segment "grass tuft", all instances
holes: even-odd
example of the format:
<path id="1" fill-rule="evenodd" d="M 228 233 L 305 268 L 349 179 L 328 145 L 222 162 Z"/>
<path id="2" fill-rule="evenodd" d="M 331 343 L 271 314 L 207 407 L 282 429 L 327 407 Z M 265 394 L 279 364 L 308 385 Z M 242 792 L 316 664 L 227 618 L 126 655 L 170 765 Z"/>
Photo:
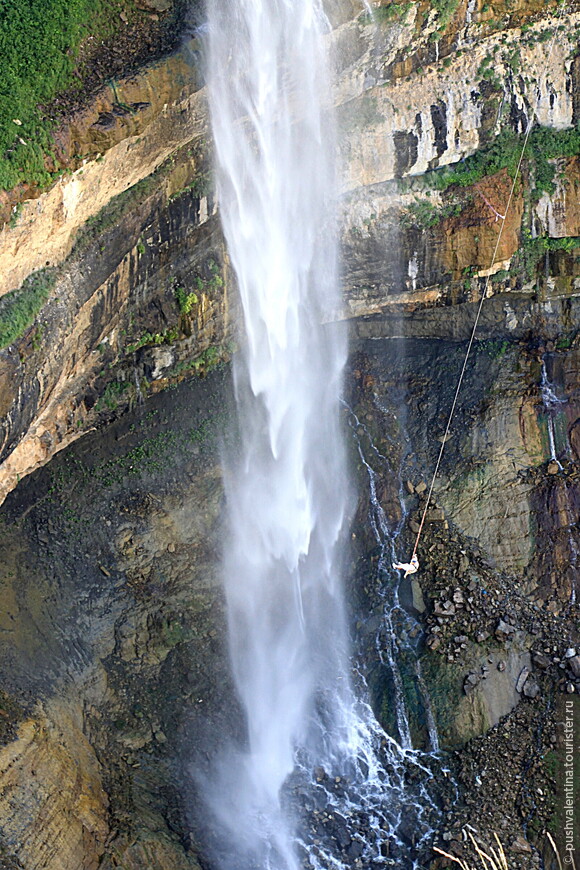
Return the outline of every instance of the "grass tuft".
<path id="1" fill-rule="evenodd" d="M 475 839 L 471 832 L 468 832 L 473 847 L 476 855 L 481 865 L 482 870 L 510 870 L 503 846 L 498 836 L 494 832 L 494 836 L 496 843 L 496 848 L 489 846 L 489 854 L 482 849 Z M 448 859 L 461 868 L 461 870 L 474 870 L 474 866 L 467 860 L 461 859 L 435 846 L 434 851 Z M 562 870 L 562 864 L 560 854 L 552 836 L 547 831 L 547 837 L 558 861 L 559 870 Z"/>
<path id="2" fill-rule="evenodd" d="M 31 326 L 47 299 L 54 285 L 56 278 L 54 270 L 44 269 L 31 274 L 23 283 L 20 288 L 9 293 L 0 298 L 0 349 L 11 344 L 23 334 L 27 328 Z"/>
<path id="3" fill-rule="evenodd" d="M 10 189 L 23 181 L 45 186 L 51 182 L 53 174 L 47 167 L 46 157 L 53 153 L 53 143 L 51 135 L 52 122 L 43 115 L 40 105 L 49 103 L 57 94 L 80 84 L 73 74 L 81 40 L 88 35 L 105 35 L 110 29 L 116 12 L 117 19 L 121 6 L 117 0 L 0 0 L 0 189 Z"/>

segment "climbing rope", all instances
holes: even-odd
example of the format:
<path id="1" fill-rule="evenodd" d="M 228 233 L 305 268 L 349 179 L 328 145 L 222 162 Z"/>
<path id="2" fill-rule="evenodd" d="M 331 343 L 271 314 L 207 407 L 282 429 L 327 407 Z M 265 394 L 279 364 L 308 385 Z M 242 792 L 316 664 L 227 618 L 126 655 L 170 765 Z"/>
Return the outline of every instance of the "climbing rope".
<path id="1" fill-rule="evenodd" d="M 537 108 L 532 110 L 528 122 L 523 145 L 505 209 L 502 216 L 494 209 L 496 220 L 501 219 L 498 236 L 483 290 L 477 310 L 475 319 L 450 411 L 434 471 L 423 510 L 415 541 L 411 562 L 417 559 L 417 552 L 435 483 L 437 478 L 457 403 L 476 333 L 481 313 L 490 285 L 491 273 L 496 261 L 506 221 L 512 202 L 521 168 L 533 125 L 537 116 Z M 546 66 L 548 66 L 556 43 L 557 28 L 555 28 L 548 54 Z M 557 22 L 561 20 L 565 4 L 562 3 Z M 540 96 L 538 96 L 538 108 L 539 106 Z"/>

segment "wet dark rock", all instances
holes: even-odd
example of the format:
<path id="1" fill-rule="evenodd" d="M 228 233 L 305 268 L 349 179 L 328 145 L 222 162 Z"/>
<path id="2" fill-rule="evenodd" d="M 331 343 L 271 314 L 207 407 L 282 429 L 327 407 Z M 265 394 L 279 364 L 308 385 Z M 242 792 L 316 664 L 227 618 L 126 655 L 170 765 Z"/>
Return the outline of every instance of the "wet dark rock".
<path id="1" fill-rule="evenodd" d="M 346 849 L 351 845 L 352 839 L 345 825 L 340 825 L 335 829 L 334 834 L 334 838 L 338 844 L 339 848 L 342 850 Z"/>
<path id="2" fill-rule="evenodd" d="M 431 116 L 435 134 L 435 139 L 437 154 L 439 158 L 448 148 L 447 141 L 447 108 L 445 103 L 441 100 L 431 106 Z"/>
<path id="3" fill-rule="evenodd" d="M 351 841 L 346 850 L 346 853 L 349 858 L 354 860 L 359 859 L 362 855 L 364 851 L 364 847 L 362 841 L 355 839 Z"/>
<path id="4" fill-rule="evenodd" d="M 399 177 L 410 170 L 417 161 L 418 153 L 418 138 L 416 134 L 412 132 L 398 131 L 393 132 L 393 140 L 395 148 L 395 173 Z"/>
<path id="5" fill-rule="evenodd" d="M 567 663 L 575 677 L 580 678 L 580 655 L 576 655 L 568 659 Z"/>

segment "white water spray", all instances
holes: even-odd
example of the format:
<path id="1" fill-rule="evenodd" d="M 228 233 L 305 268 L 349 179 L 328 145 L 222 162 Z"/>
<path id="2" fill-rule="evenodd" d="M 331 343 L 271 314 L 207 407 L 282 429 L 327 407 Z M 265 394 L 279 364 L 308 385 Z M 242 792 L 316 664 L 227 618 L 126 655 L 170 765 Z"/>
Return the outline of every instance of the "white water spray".
<path id="1" fill-rule="evenodd" d="M 560 398 L 557 393 L 555 385 L 550 382 L 545 358 L 542 358 L 542 371 L 540 388 L 543 406 L 546 414 L 550 455 L 551 462 L 556 462 L 559 468 L 563 470 L 562 465 L 558 458 L 556 447 L 555 428 L 556 415 L 569 400 Z M 574 534 L 575 525 L 573 512 L 570 503 L 568 488 L 566 487 L 565 491 L 566 497 L 566 510 L 568 518 L 568 540 L 570 552 L 571 591 L 570 596 L 570 604 L 575 604 L 577 599 L 577 579 L 579 559 L 579 553 Z"/>
<path id="2" fill-rule="evenodd" d="M 363 700 L 358 700 L 352 688 L 340 571 L 341 543 L 347 520 L 348 487 L 339 421 L 339 398 L 347 344 L 339 326 L 321 326 L 338 307 L 335 227 L 335 141 L 326 102 L 331 92 L 324 59 L 325 18 L 318 0 L 213 0 L 209 7 L 209 95 L 216 154 L 218 197 L 225 236 L 242 303 L 247 340 L 234 368 L 239 420 L 239 448 L 226 482 L 230 526 L 224 564 L 232 670 L 245 718 L 246 743 L 223 757 L 212 786 L 204 786 L 218 828 L 211 839 L 215 863 L 223 870 L 343 870 L 354 861 L 371 870 L 405 857 L 408 868 L 417 868 L 416 850 L 429 839 L 437 809 L 430 792 L 432 757 L 414 750 L 407 732 L 399 744 L 379 727 L 365 698 L 364 677 L 356 677 Z M 324 822 L 317 810 L 325 806 Z"/>
<path id="3" fill-rule="evenodd" d="M 338 709 L 348 705 L 347 649 L 339 565 L 339 543 L 345 520 L 347 498 L 344 453 L 338 425 L 338 401 L 346 346 L 339 331 L 320 327 L 326 312 L 336 307 L 334 141 L 322 102 L 331 93 L 324 61 L 323 32 L 327 23 L 316 0 L 214 0 L 209 5 L 209 94 L 216 153 L 218 198 L 228 250 L 240 290 L 246 334 L 244 349 L 235 366 L 235 381 L 240 420 L 240 452 L 227 484 L 230 525 L 225 574 L 231 656 L 235 681 L 247 720 L 247 747 L 236 760 L 229 759 L 214 807 L 238 848 L 231 867 L 294 868 L 293 828 L 281 808 L 280 789 L 295 766 L 296 753 L 310 748 L 322 733 L 324 743 L 332 744 Z"/>
<path id="4" fill-rule="evenodd" d="M 560 407 L 565 404 L 566 400 L 560 399 L 557 395 L 554 386 L 549 382 L 545 360 L 543 358 L 542 363 L 541 394 L 542 400 L 547 417 L 547 424 L 550 454 L 550 460 L 556 462 L 560 469 L 563 467 L 558 459 L 556 449 L 555 437 L 554 416 Z"/>

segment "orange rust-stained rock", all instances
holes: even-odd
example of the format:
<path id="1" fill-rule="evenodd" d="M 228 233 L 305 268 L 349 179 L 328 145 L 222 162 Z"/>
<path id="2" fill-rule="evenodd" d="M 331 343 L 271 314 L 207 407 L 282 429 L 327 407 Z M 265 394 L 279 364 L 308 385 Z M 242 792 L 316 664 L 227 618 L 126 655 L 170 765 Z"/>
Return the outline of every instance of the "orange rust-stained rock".
<path id="1" fill-rule="evenodd" d="M 564 198 L 563 206 L 564 218 L 564 236 L 580 236 L 580 157 L 576 156 L 569 159 L 566 164 L 564 172 L 563 184 Z"/>
<path id="2" fill-rule="evenodd" d="M 505 225 L 502 220 L 509 197 L 512 181 L 505 169 L 494 175 L 483 179 L 473 187 L 473 201 L 458 216 L 445 219 L 442 229 L 444 237 L 443 258 L 445 264 L 455 279 L 459 279 L 466 268 L 476 268 L 480 273 L 492 269 L 492 262 L 495 269 L 504 267 L 519 247 L 521 223 L 523 211 L 523 194 L 521 186 L 517 188 L 506 216 Z M 500 230 L 501 238 L 497 247 Z"/>
<path id="3" fill-rule="evenodd" d="M 542 14 L 557 13 L 560 7 L 557 0 L 477 0 L 474 16 L 475 21 L 488 24 L 489 30 L 497 30 L 498 26 L 503 26 L 507 17 L 510 26 L 520 26 L 535 19 Z"/>

